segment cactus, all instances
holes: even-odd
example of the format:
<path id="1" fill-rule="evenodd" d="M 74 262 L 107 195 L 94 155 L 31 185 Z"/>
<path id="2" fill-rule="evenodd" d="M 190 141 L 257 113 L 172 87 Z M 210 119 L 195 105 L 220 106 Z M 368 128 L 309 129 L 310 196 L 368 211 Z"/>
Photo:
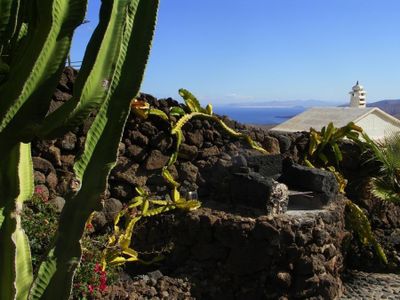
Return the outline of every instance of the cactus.
<path id="1" fill-rule="evenodd" d="M 2 160 L 0 166 L 0 284 L 0 299 L 68 299 L 75 270 L 81 258 L 80 240 L 86 221 L 95 209 L 101 206 L 100 196 L 105 189 L 109 173 L 116 161 L 118 146 L 130 107 L 130 101 L 138 94 L 149 52 L 154 30 L 159 0 L 103 0 L 100 13 L 100 21 L 87 47 L 82 67 L 74 87 L 73 99 L 45 118 L 52 94 L 62 72 L 75 28 L 82 23 L 87 3 L 81 0 L 44 0 L 22 1 L 0 0 L 0 77 L 0 139 Z M 78 187 L 69 197 L 61 215 L 54 245 L 49 251 L 47 257 L 40 266 L 33 283 L 28 241 L 21 226 L 20 212 L 23 201 L 32 196 L 32 167 L 29 142 L 36 137 L 43 138 L 59 136 L 80 123 L 94 110 L 99 110 L 88 134 L 83 153 L 74 166 Z"/>
<path id="2" fill-rule="evenodd" d="M 344 193 L 347 181 L 343 175 L 336 169 L 343 158 L 341 151 L 337 142 L 344 138 L 348 138 L 361 145 L 360 135 L 368 141 L 372 142 L 364 132 L 362 128 L 351 122 L 340 128 L 335 128 L 331 121 L 327 126 L 322 128 L 320 133 L 311 127 L 310 132 L 310 140 L 308 152 L 304 160 L 306 165 L 313 168 L 320 167 L 333 173 L 339 185 L 339 192 Z M 381 261 L 387 265 L 387 258 L 383 248 L 379 243 L 373 233 L 370 222 L 367 216 L 359 206 L 350 200 L 346 200 L 345 204 L 347 208 L 346 221 L 353 232 L 357 234 L 363 245 L 372 245 Z M 334 161 L 329 159 L 333 153 Z M 376 144 L 370 143 L 372 146 Z"/>
<path id="3" fill-rule="evenodd" d="M 151 261 L 145 261 L 140 258 L 139 253 L 130 247 L 135 224 L 143 217 L 152 217 L 171 210 L 179 209 L 188 211 L 198 209 L 202 204 L 196 200 L 187 200 L 182 198 L 178 190 L 175 187 L 172 192 L 172 201 L 166 200 L 151 199 L 149 195 L 142 188 L 135 188 L 138 194 L 125 209 L 124 209 L 115 217 L 114 224 L 114 233 L 110 237 L 102 255 L 102 263 L 103 271 L 107 265 L 121 265 L 130 262 L 140 262 L 146 264 L 150 264 L 161 259 L 162 256 L 157 257 Z M 119 225 L 123 216 L 127 219 L 127 224 L 125 229 L 121 229 Z M 132 216 L 131 209 L 137 209 L 133 217 Z"/>
<path id="4" fill-rule="evenodd" d="M 337 169 L 340 163 L 343 159 L 342 153 L 337 142 L 345 137 L 359 143 L 359 137 L 363 130 L 352 122 L 340 128 L 336 128 L 331 121 L 326 127 L 324 126 L 319 132 L 312 128 L 310 128 L 310 140 L 308 152 L 304 159 L 305 164 L 310 167 L 318 167 L 325 168 L 333 173 L 338 183 L 340 192 L 344 194 L 347 183 L 347 181 L 341 173 Z M 333 154 L 334 162 L 330 159 Z"/>

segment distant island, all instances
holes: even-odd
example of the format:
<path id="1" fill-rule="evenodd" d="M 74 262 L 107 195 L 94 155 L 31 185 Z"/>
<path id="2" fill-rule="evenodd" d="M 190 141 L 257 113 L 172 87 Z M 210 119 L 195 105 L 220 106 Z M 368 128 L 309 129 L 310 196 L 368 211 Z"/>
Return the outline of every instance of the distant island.
<path id="1" fill-rule="evenodd" d="M 254 107 L 254 108 L 258 107 L 285 108 L 302 107 L 300 108 L 319 107 L 339 106 L 341 103 L 340 101 L 332 102 L 318 100 L 314 100 L 292 100 L 280 101 L 276 100 L 268 101 L 259 101 L 235 103 L 229 104 L 230 106 L 241 107 Z"/>
<path id="2" fill-rule="evenodd" d="M 280 101 L 275 100 L 275 101 L 248 102 L 229 104 L 233 107 L 261 108 L 302 108 L 306 109 L 312 107 L 328 107 L 337 106 L 344 107 L 349 105 L 347 104 L 341 104 L 339 101 L 335 102 L 331 102 L 319 100 L 296 100 Z M 385 99 L 377 102 L 367 103 L 367 107 L 376 107 L 399 119 L 400 119 L 400 99 Z"/>

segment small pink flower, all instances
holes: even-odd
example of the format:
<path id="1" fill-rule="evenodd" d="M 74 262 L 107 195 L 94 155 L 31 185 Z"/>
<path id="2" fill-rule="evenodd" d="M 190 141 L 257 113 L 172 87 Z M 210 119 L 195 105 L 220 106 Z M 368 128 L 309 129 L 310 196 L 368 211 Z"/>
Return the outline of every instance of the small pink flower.
<path id="1" fill-rule="evenodd" d="M 95 289 L 96 288 L 92 285 L 90 284 L 88 285 L 89 293 L 92 294 L 93 294 L 93 293 Z"/>
<path id="2" fill-rule="evenodd" d="M 103 272 L 101 265 L 98 263 L 97 262 L 94 268 L 94 272 L 99 273 Z"/>
<path id="3" fill-rule="evenodd" d="M 34 193 L 39 194 L 43 193 L 43 191 L 42 187 L 38 186 L 36 186 L 35 189 Z"/>

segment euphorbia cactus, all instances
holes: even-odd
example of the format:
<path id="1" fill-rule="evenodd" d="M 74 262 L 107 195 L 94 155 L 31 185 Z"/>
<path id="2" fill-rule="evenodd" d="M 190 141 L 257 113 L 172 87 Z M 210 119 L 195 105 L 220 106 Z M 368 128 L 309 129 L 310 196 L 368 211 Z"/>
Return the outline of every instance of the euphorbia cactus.
<path id="1" fill-rule="evenodd" d="M 86 221 L 92 212 L 101 205 L 100 196 L 105 189 L 109 173 L 116 161 L 118 146 L 130 107 L 131 100 L 137 96 L 147 60 L 153 35 L 158 5 L 158 0 L 103 0 L 100 13 L 100 21 L 87 47 L 82 66 L 75 84 L 72 99 L 53 113 L 45 117 L 51 97 L 63 69 L 75 28 L 83 22 L 87 1 L 81 0 L 0 0 L 0 215 L 0 299 L 68 299 L 75 270 L 81 258 L 80 240 Z M 30 199 L 33 192 L 33 173 L 29 142 L 35 137 L 44 138 L 60 136 L 71 128 L 81 123 L 93 109 L 99 111 L 88 133 L 83 154 L 74 164 L 76 187 L 67 200 L 62 212 L 54 245 L 41 265 L 35 277 L 32 273 L 28 240 L 21 226 L 20 214 L 24 200 Z"/>

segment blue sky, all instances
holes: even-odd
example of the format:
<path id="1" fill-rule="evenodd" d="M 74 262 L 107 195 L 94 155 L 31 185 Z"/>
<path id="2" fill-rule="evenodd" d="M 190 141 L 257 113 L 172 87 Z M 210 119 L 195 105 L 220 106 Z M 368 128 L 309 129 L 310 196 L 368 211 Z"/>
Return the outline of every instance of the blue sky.
<path id="1" fill-rule="evenodd" d="M 347 102 L 351 87 L 357 79 L 364 85 L 370 102 L 385 99 L 400 99 L 400 1 L 396 0 L 255 0 L 161 0 L 157 28 L 150 59 L 141 91 L 160 97 L 172 97 L 179 99 L 177 90 L 182 87 L 189 89 L 203 101 L 218 104 L 252 101 L 311 99 Z M 89 0 L 87 19 L 90 23 L 82 25 L 75 36 L 71 55 L 73 60 L 81 60 L 85 45 L 98 20 L 99 0 Z"/>

